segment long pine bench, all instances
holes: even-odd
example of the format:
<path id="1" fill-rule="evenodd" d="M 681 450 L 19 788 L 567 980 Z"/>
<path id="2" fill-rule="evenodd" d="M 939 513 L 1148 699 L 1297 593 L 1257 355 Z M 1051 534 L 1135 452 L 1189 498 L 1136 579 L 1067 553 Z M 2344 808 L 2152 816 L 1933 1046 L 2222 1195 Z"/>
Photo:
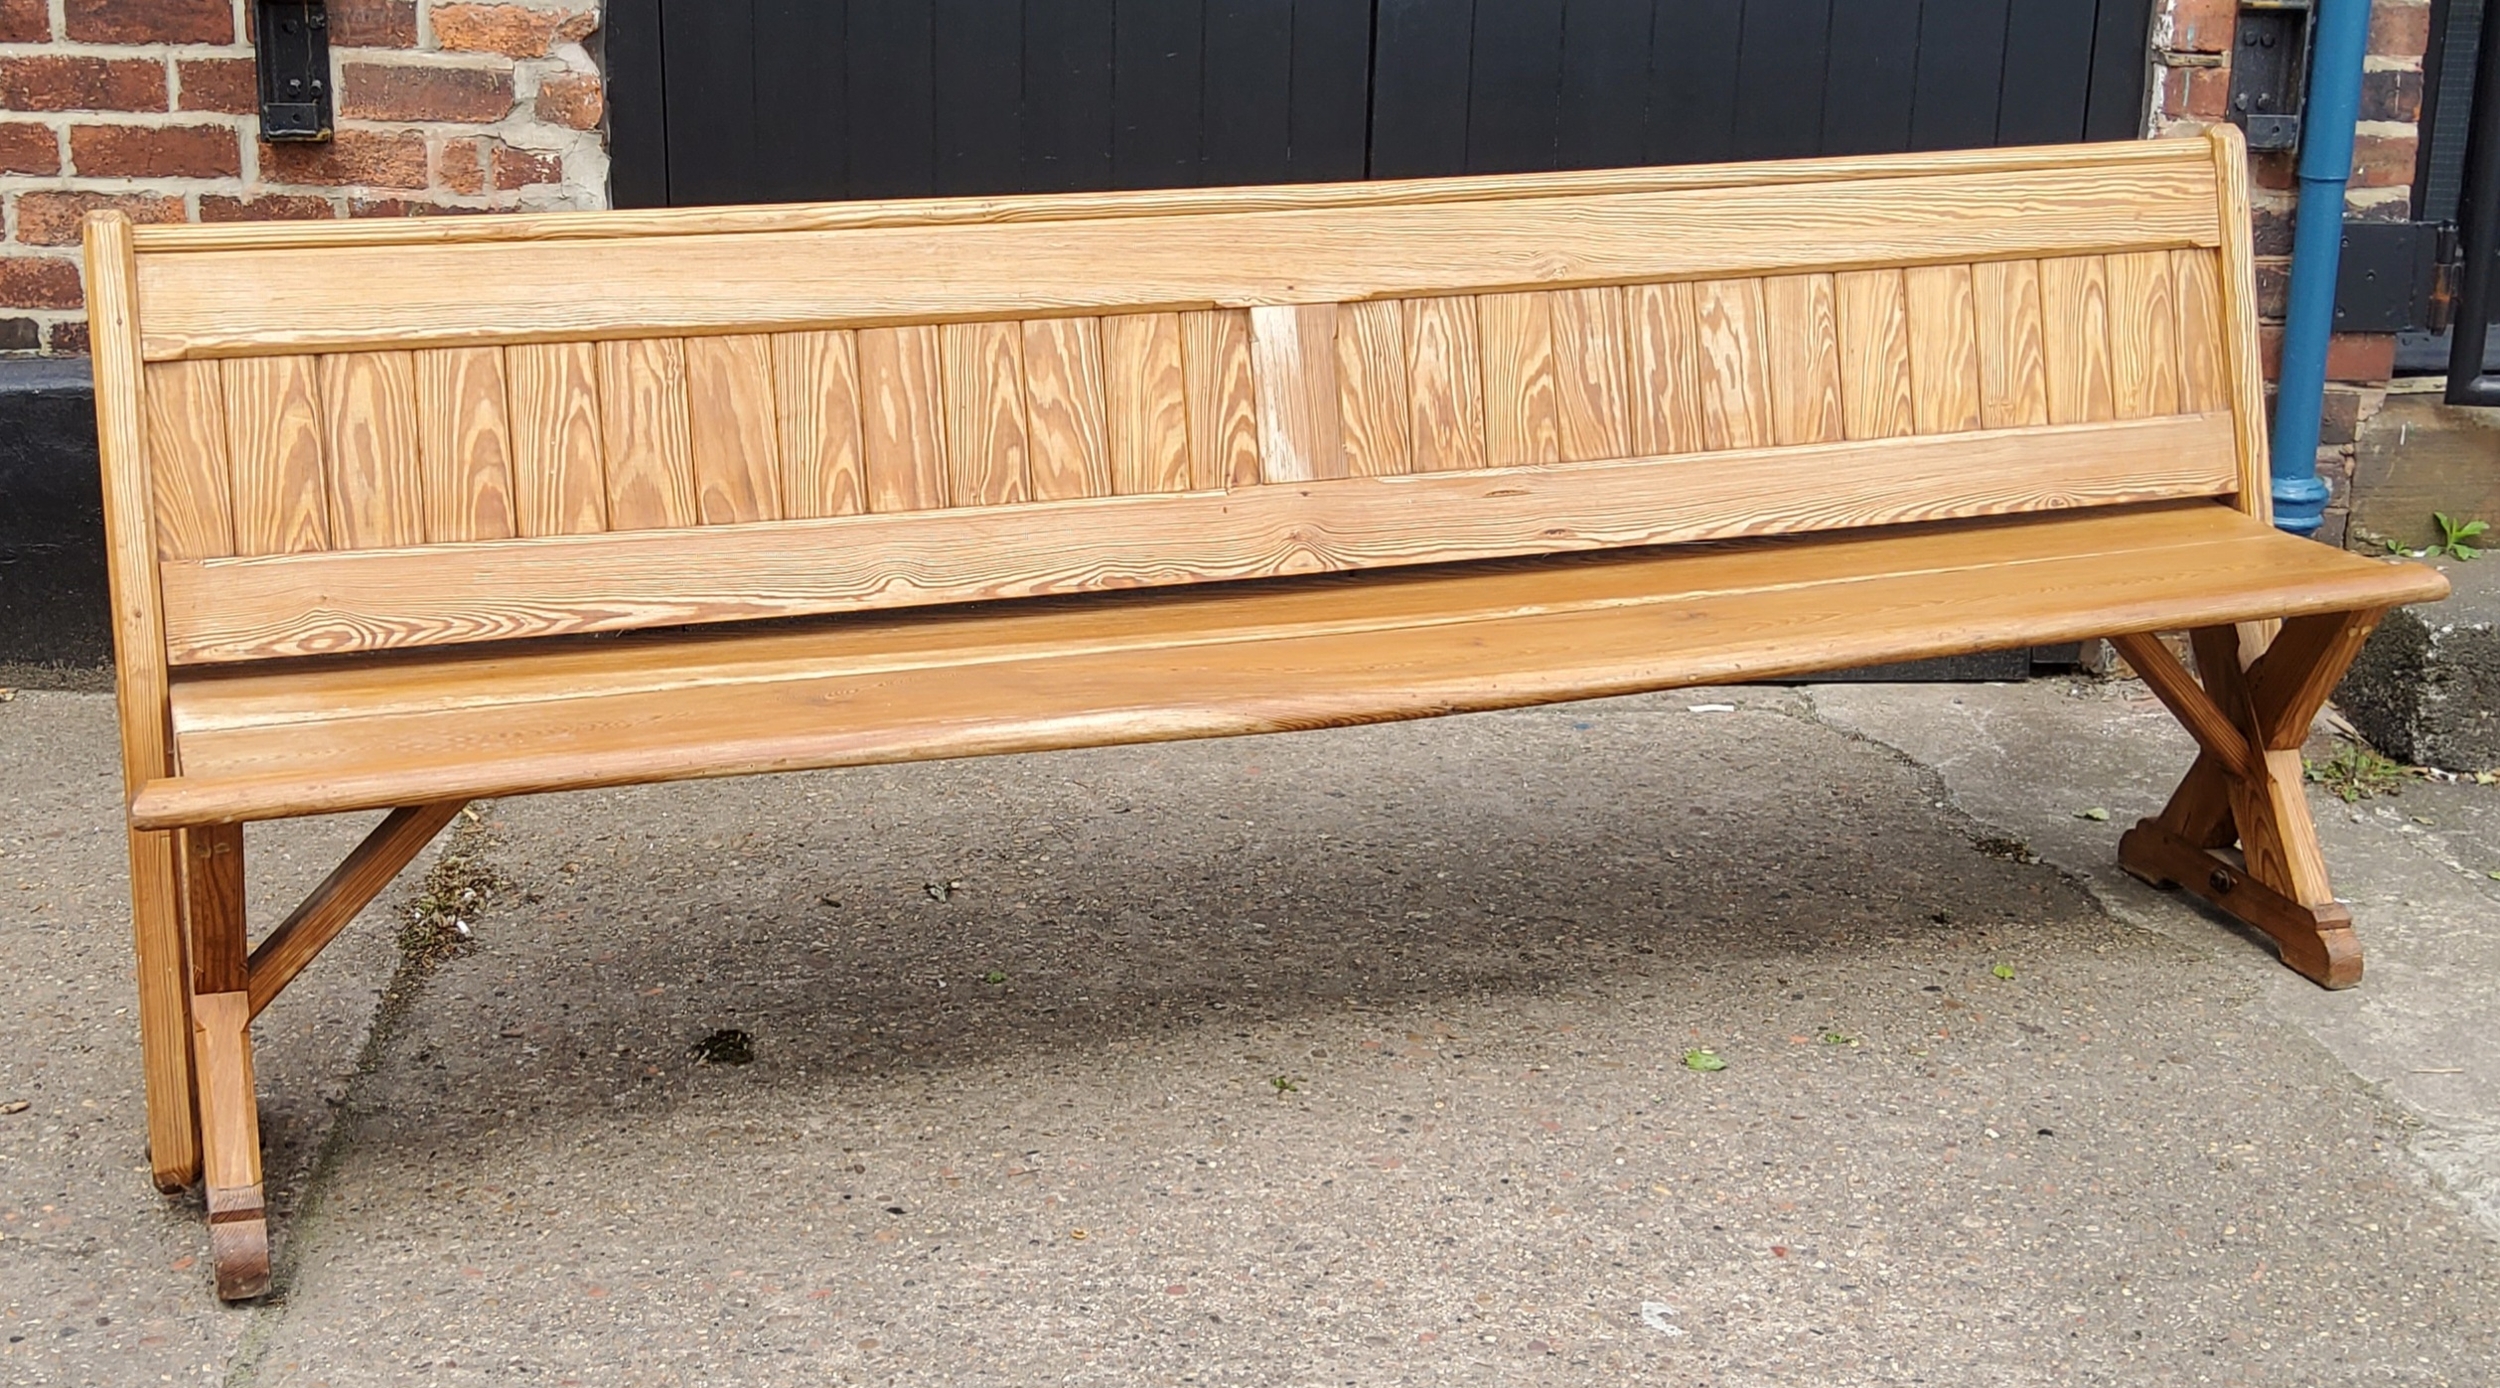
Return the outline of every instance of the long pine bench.
<path id="1" fill-rule="evenodd" d="M 85 230 L 114 597 L 152 1171 L 168 1191 L 204 1180 L 219 1291 L 262 1292 L 268 1267 L 249 1024 L 469 799 L 671 779 L 1347 725 L 2103 636 L 2116 641 L 2203 749 L 2171 804 L 2119 845 L 2130 871 L 2191 889 L 2271 938 L 2288 964 L 2329 987 L 2357 980 L 2361 955 L 2329 886 L 2300 790 L 2299 743 L 2379 612 L 2446 591 L 2435 572 L 2354 557 L 2270 529 L 2242 150 L 2228 126 L 2209 139 L 1775 164 L 1334 186 L 297 226 L 145 227 L 99 212 Z M 251 939 L 240 903 L 245 822 L 381 808 L 389 817 L 289 918 Z M 2191 631 L 2201 682 L 2151 632 Z"/>

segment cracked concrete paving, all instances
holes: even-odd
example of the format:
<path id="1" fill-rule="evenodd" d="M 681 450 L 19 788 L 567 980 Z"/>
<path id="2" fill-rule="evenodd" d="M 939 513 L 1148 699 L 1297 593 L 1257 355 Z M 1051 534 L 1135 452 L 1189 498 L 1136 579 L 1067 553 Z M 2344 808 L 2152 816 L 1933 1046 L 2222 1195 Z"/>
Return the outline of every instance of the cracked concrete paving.
<path id="1" fill-rule="evenodd" d="M 2323 995 L 2193 908 L 2103 871 L 2119 828 L 2184 766 L 2184 746 L 2115 685 L 2050 681 L 2013 690 L 1862 686 L 1714 691 L 1324 733 L 639 789 L 487 806 L 482 850 L 504 881 L 469 953 L 436 969 L 370 1046 L 316 1176 L 306 1169 L 389 962 L 388 928 L 370 920 L 263 1020 L 265 1101 L 288 1142 L 276 1194 L 300 1205 L 269 1304 L 230 1312 L 209 1305 L 194 1211 L 146 1189 L 135 1096 L 109 778 L 109 706 L 83 695 L 29 695 L 0 708 L 8 780 L 0 951 L 24 1001 L 3 1020 L 8 1086 L 42 1102 L 0 1123 L 11 1381 L 240 1383 L 1589 1383 L 2486 1383 L 2500 1343 L 2500 1242 L 2473 1214 L 2471 1121 L 2498 1108 L 2465 1008 L 2500 902 L 2435 855 L 2500 866 L 2500 791 L 2408 788 L 2404 826 L 2319 803 L 2373 960 L 2362 990 Z M 698 1065 L 689 1045 L 724 1027 L 753 1036 L 754 1064 Z M 353 832 L 323 824 L 253 851 L 311 862 Z"/>

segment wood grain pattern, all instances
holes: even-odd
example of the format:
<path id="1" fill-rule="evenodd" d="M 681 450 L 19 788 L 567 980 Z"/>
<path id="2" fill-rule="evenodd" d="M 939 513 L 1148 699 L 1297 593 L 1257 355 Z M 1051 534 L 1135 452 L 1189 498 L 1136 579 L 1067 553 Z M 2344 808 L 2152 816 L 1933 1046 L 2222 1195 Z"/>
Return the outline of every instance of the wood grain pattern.
<path id="1" fill-rule="evenodd" d="M 2108 256 L 2109 330 L 2114 412 L 2119 419 L 2178 413 L 2182 410 L 2177 309 L 2174 298 L 2170 252 L 2155 251 Z"/>
<path id="2" fill-rule="evenodd" d="M 1983 415 L 1973 268 L 1966 266 L 1914 267 L 1904 272 L 1915 432 L 1929 434 L 1975 430 L 1983 426 Z"/>
<path id="3" fill-rule="evenodd" d="M 1261 475 L 1258 408 L 1248 312 L 1240 310 L 1195 311 L 1182 315 L 1185 378 L 1191 446 L 1191 486 L 1201 490 L 1258 485 Z"/>
<path id="4" fill-rule="evenodd" d="M 427 349 L 416 353 L 417 424 L 426 540 L 436 543 L 506 539 L 515 535 L 510 447 L 512 432 L 508 411 L 503 348 Z"/>
<path id="5" fill-rule="evenodd" d="M 1628 378 L 1629 336 L 1621 291 L 1611 288 L 1561 291 L 1548 296 L 1553 335 L 1558 445 L 1561 461 L 1574 462 L 1626 457 L 1633 454 Z"/>
<path id="6" fill-rule="evenodd" d="M 1192 484 L 1189 391 L 1180 315 L 1123 315 L 1105 321 L 1105 391 L 1109 407 L 1109 488 L 1087 494 L 1135 495 L 1185 490 Z"/>
<path id="7" fill-rule="evenodd" d="M 943 324 L 939 330 L 943 411 L 951 503 L 956 506 L 1012 505 L 1028 500 L 1021 330 L 1014 322 Z"/>
<path id="8" fill-rule="evenodd" d="M 2110 318 L 2107 269 L 2103 256 L 2084 256 L 2043 260 L 2039 267 L 2049 419 L 2052 424 L 2093 422 L 2116 418 L 2109 326 Z"/>
<path id="9" fill-rule="evenodd" d="M 1481 347 L 1487 465 L 1494 467 L 1512 467 L 1559 462 L 1561 457 L 1551 295 L 1546 293 L 1487 294 L 1476 299 Z"/>
<path id="10" fill-rule="evenodd" d="M 865 465 L 862 455 L 858 366 L 854 333 L 846 331 L 778 334 L 772 340 L 772 361 L 782 474 L 780 489 L 783 516 L 794 520 L 858 514 L 866 510 Z"/>
<path id="11" fill-rule="evenodd" d="M 1162 354 L 1152 351 L 1155 325 L 1144 325 L 1148 349 L 1142 358 L 1135 355 L 1138 330 L 1115 319 L 1108 323 L 1089 317 L 1031 320 L 1022 325 L 1028 446 L 1027 469 L 1031 498 L 1046 501 L 1110 495 L 1114 493 L 1113 427 L 1106 416 L 1110 399 L 1134 410 L 1150 375 L 1164 388 L 1170 466 L 1186 482 L 1187 449 L 1185 406 L 1182 398 L 1178 316 L 1151 315 L 1162 320 Z M 1155 417 L 1149 404 L 1145 421 L 1150 429 Z"/>
<path id="12" fill-rule="evenodd" d="M 1990 429 L 2038 426 L 2049 422 L 2048 392 L 2038 264 L 2032 260 L 1977 263 L 1973 268 L 1980 365 L 1982 424 Z"/>
<path id="13" fill-rule="evenodd" d="M 249 953 L 246 979 L 235 979 L 233 986 L 248 992 L 251 1015 L 257 1016 L 320 952 L 459 812 L 465 802 L 453 801 L 398 807 L 276 927 Z"/>
<path id="14" fill-rule="evenodd" d="M 1336 345 L 1340 424 L 1346 476 L 1391 476 L 1410 472 L 1412 461 L 1408 354 L 1404 338 L 1402 304 L 1384 300 L 1343 305 L 1338 314 Z"/>
<path id="15" fill-rule="evenodd" d="M 2265 387 L 2257 327 L 2258 310 L 2253 274 L 2253 239 L 2245 139 L 2236 125 L 2219 121 L 2207 129 L 2208 153 L 2215 171 L 2220 237 L 2219 273 L 2226 373 L 2230 388 L 2231 412 L 2236 422 L 2241 487 L 2237 505 L 2262 520 L 2272 519 Z"/>
<path id="16" fill-rule="evenodd" d="M 1412 472 L 1432 472 L 1477 469 L 1486 465 L 1481 345 L 1474 297 L 1446 296 L 1401 300 L 1404 317 L 1402 330 L 1408 353 L 1408 384 L 1412 416 L 1409 434 Z"/>
<path id="17" fill-rule="evenodd" d="M 159 560 L 223 557 L 234 553 L 225 413 L 223 364 L 213 362 L 174 362 L 145 367 L 145 432 L 148 474 L 152 490 L 156 553 Z"/>
<path id="18" fill-rule="evenodd" d="M 1838 336 L 1833 276 L 1826 274 L 1771 277 L 1763 281 L 1764 335 L 1768 365 L 1773 440 L 1790 445 L 1829 442 L 1843 437 Z"/>
<path id="19" fill-rule="evenodd" d="M 692 461 L 686 393 L 685 357 L 682 343 L 673 339 L 632 339 L 599 343 L 601 423 L 609 526 L 616 531 L 693 527 L 700 519 Z"/>
<path id="20" fill-rule="evenodd" d="M 1340 424 L 1335 342 L 1338 308 L 1335 304 L 1253 307 L 1249 320 L 1257 399 L 1262 482 L 1299 482 L 1344 477 L 1346 464 Z"/>
<path id="21" fill-rule="evenodd" d="M 2228 486 L 2228 415 L 2208 415 L 2086 426 L 1736 451 L 1697 464 L 1591 463 L 1244 488 L 1226 493 L 1054 503 L 1020 512 L 969 510 L 467 547 L 418 555 L 356 552 L 307 560 L 214 560 L 163 565 L 169 648 L 178 664 L 675 624 L 1756 535 L 2213 494 Z"/>
<path id="22" fill-rule="evenodd" d="M 948 471 L 941 410 L 938 330 L 933 326 L 860 330 L 856 339 L 861 379 L 863 460 L 866 468 L 868 510 L 873 513 L 911 512 L 938 509 L 948 506 Z"/>
<path id="23" fill-rule="evenodd" d="M 327 549 L 330 535 L 316 362 L 310 356 L 241 359 L 225 365 L 226 401 L 235 549 L 237 555 L 296 553 Z"/>
<path id="24" fill-rule="evenodd" d="M 1763 292 L 1760 280 L 1704 281 L 1693 287 L 1697 339 L 1700 352 L 1701 403 L 1705 444 L 1711 450 L 1750 448 L 1771 444 L 1773 436 Z"/>
<path id="25" fill-rule="evenodd" d="M 2181 362 L 2180 407 L 2183 412 L 2201 412 L 2229 408 L 2230 390 L 2225 355 L 2218 265 L 2215 253 L 2195 250 L 2174 251 L 2172 283 L 2177 317 L 2176 333 Z"/>
<path id="26" fill-rule="evenodd" d="M 696 515 L 704 524 L 729 524 L 781 519 L 779 442 L 771 337 L 744 334 L 693 338 L 684 342 L 688 443 L 696 494 Z"/>
<path id="27" fill-rule="evenodd" d="M 1703 403 L 1704 360 L 1695 323 L 1695 287 L 1688 283 L 1631 286 L 1626 290 L 1629 345 L 1628 365 L 1634 448 L 1645 455 L 1670 455 L 1700 452 L 1710 447 Z"/>
<path id="28" fill-rule="evenodd" d="M 425 543 L 425 507 L 416 415 L 415 361 L 412 352 L 379 351 L 329 355 L 320 358 L 319 371 L 332 547 L 346 549 L 398 547 Z"/>
<path id="29" fill-rule="evenodd" d="M 1839 273 L 1835 278 L 1839 331 L 1842 426 L 1845 437 L 1852 439 L 1890 438 L 1917 432 L 1910 339 L 1909 311 L 1903 274 L 1898 269 Z"/>
<path id="30" fill-rule="evenodd" d="M 599 352 L 591 343 L 518 345 L 505 349 L 512 476 L 519 534 L 529 536 L 599 533 L 607 529 L 604 449 L 600 433 Z"/>

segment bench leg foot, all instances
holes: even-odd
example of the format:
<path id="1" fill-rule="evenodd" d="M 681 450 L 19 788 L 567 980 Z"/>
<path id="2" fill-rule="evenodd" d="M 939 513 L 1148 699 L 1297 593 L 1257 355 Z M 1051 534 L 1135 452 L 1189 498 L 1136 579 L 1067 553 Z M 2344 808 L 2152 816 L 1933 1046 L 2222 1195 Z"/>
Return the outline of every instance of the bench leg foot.
<path id="1" fill-rule="evenodd" d="M 182 835 L 185 896 L 190 927 L 192 1048 L 196 1068 L 211 1253 L 219 1297 L 231 1301 L 261 1296 L 269 1286 L 270 1266 L 250 1028 L 251 1017 L 243 888 L 243 837 L 238 826 L 186 830 Z"/>
<path id="2" fill-rule="evenodd" d="M 2144 820 L 2121 839 L 2118 859 L 2128 872 L 2155 887 L 2185 889 L 2214 908 L 2272 938 L 2285 965 L 2329 989 L 2347 988 L 2361 981 L 2363 958 L 2348 909 L 2338 903 L 2305 906 L 2251 877 L 2243 865 L 2174 834 L 2157 820 Z"/>

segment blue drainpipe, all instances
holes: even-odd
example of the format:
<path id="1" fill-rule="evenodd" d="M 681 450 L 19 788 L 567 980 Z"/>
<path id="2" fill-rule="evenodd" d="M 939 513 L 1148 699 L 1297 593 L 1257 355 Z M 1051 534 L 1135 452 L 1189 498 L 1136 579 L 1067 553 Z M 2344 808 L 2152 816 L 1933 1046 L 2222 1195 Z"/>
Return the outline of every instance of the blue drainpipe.
<path id="1" fill-rule="evenodd" d="M 2299 192 L 2271 454 L 2273 517 L 2278 528 L 2305 537 L 2320 528 L 2328 490 L 2315 470 L 2339 265 L 2346 186 L 2350 176 L 2370 10 L 2369 0 L 2320 0 L 2298 164 Z"/>

